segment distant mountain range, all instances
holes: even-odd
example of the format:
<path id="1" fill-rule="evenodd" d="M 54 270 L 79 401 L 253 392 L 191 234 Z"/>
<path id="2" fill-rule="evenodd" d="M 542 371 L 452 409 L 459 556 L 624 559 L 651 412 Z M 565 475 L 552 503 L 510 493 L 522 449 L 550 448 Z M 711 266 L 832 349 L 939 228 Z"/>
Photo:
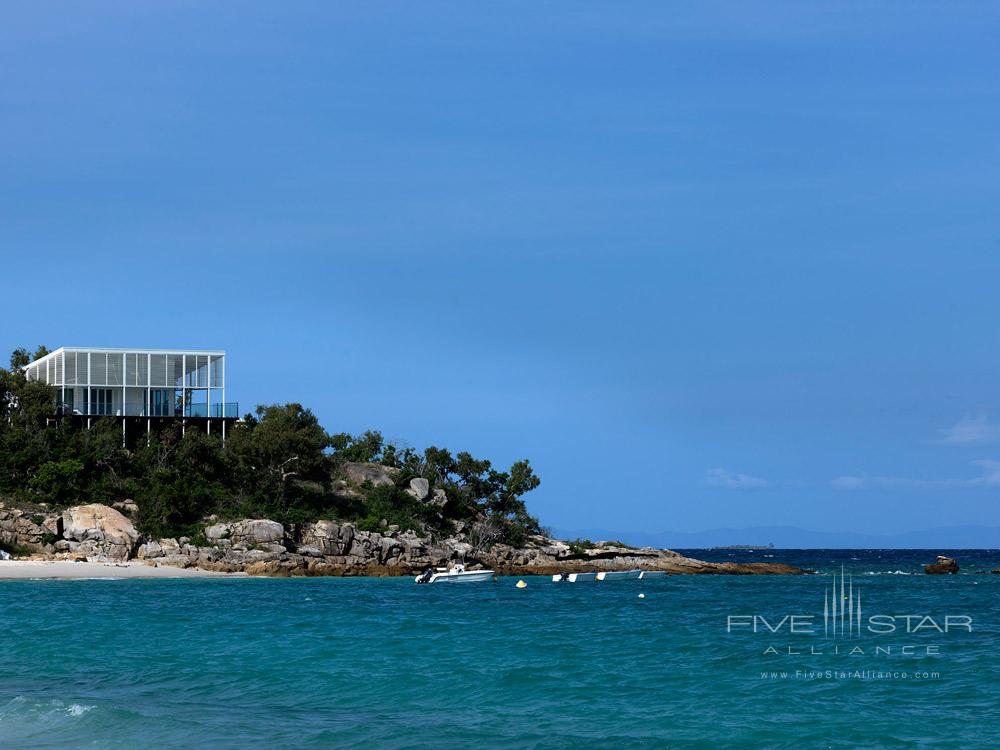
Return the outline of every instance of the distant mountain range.
<path id="1" fill-rule="evenodd" d="M 615 531 L 594 529 L 572 530 L 558 529 L 554 532 L 556 537 L 564 539 L 584 538 L 594 540 L 617 540 L 633 545 L 677 549 L 696 549 L 736 545 L 773 545 L 777 548 L 794 549 L 856 549 L 1000 549 L 1000 527 L 964 526 L 940 527 L 923 530 L 883 535 L 849 532 L 831 532 L 813 531 L 791 526 L 760 526 L 740 529 L 723 528 L 696 532 L 675 532 Z"/>

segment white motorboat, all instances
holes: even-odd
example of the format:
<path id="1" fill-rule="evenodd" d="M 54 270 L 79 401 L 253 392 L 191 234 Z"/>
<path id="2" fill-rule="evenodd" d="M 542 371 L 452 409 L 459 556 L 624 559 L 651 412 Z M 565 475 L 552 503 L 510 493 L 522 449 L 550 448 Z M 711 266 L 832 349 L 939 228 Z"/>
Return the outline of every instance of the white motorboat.
<path id="1" fill-rule="evenodd" d="M 464 564 L 456 564 L 453 568 L 446 568 L 429 569 L 415 578 L 415 583 L 420 584 L 443 583 L 470 583 L 491 581 L 494 577 L 494 570 L 466 570 Z"/>
<path id="2" fill-rule="evenodd" d="M 596 580 L 599 581 L 624 580 L 629 579 L 638 579 L 643 571 L 637 569 L 624 571 L 604 571 L 596 573 Z"/>
<path id="3" fill-rule="evenodd" d="M 568 582 L 572 583 L 596 580 L 598 574 L 595 572 L 584 572 L 580 573 L 569 573 L 555 574 L 551 577 L 553 582 Z"/>
<path id="4" fill-rule="evenodd" d="M 668 575 L 666 571 L 650 571 L 644 570 L 640 572 L 639 579 L 642 580 L 646 580 L 654 578 L 664 578 Z"/>

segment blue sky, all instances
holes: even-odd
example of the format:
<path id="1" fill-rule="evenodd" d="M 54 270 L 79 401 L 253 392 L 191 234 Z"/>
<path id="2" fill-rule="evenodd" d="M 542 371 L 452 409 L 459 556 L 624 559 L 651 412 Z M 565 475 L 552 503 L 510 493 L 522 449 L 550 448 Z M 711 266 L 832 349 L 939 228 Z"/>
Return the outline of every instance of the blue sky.
<path id="1" fill-rule="evenodd" d="M 333 431 L 376 429 L 407 444 L 469 450 L 503 464 L 529 456 L 544 481 L 529 506 L 553 527 L 683 531 L 761 525 L 887 533 L 954 524 L 1000 525 L 1000 59 L 997 8 L 983 4 L 667 3 L 178 3 L 7 4 L 0 14 L 0 242 L 5 300 L 0 345 L 222 347 L 229 352 L 230 393 L 243 403 L 301 400 Z"/>

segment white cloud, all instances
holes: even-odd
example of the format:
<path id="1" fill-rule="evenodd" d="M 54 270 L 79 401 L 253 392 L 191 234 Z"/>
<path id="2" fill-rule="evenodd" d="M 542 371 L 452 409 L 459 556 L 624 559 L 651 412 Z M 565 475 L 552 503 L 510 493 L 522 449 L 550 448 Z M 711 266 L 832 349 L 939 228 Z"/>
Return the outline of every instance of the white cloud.
<path id="1" fill-rule="evenodd" d="M 932 479 L 922 479 L 903 477 L 871 476 L 864 475 L 856 476 L 843 476 L 835 478 L 832 483 L 836 489 L 855 490 L 875 488 L 936 489 L 948 489 L 982 487 L 1000 487 L 1000 461 L 984 459 L 971 462 L 981 471 L 978 476 L 966 478 Z"/>
<path id="2" fill-rule="evenodd" d="M 940 430 L 941 437 L 937 442 L 950 445 L 978 445 L 996 442 L 1000 439 L 1000 425 L 991 423 L 984 412 L 974 416 L 967 414 L 953 426 Z"/>
<path id="3" fill-rule="evenodd" d="M 742 473 L 732 472 L 722 468 L 713 468 L 708 471 L 702 482 L 709 486 L 739 490 L 757 489 L 767 486 L 767 480 Z"/>

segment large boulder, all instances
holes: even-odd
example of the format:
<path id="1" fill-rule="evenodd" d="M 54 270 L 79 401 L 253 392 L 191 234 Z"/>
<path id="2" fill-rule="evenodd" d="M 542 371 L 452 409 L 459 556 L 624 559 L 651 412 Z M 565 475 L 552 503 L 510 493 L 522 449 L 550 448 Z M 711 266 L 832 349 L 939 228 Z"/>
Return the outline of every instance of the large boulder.
<path id="1" fill-rule="evenodd" d="M 430 490 L 429 485 L 429 481 L 425 478 L 417 477 L 410 480 L 409 487 L 406 491 L 409 494 L 417 501 L 422 501 L 427 498 Z"/>
<path id="2" fill-rule="evenodd" d="M 321 520 L 314 523 L 304 524 L 301 528 L 300 543 L 302 547 L 318 549 L 322 555 L 344 555 L 349 553 L 352 544 L 354 533 L 354 527 L 349 524 L 340 525 L 333 521 Z"/>
<path id="3" fill-rule="evenodd" d="M 955 559 L 942 555 L 938 555 L 935 563 L 923 566 L 926 574 L 954 574 L 958 573 L 960 569 Z"/>
<path id="4" fill-rule="evenodd" d="M 229 539 L 232 532 L 231 524 L 227 523 L 217 523 L 207 526 L 204 530 L 204 535 L 207 540 L 213 543 L 217 543 L 221 540 L 225 539 Z"/>
<path id="5" fill-rule="evenodd" d="M 130 520 L 117 510 L 108 506 L 97 503 L 72 507 L 62 513 L 63 538 L 70 542 L 70 551 L 77 554 L 85 555 L 88 561 L 113 562 L 125 561 L 133 557 L 139 545 L 140 537 Z"/>
<path id="6" fill-rule="evenodd" d="M 443 508 L 447 503 L 448 499 L 445 490 L 440 488 L 436 488 L 428 503 L 439 508 Z"/>
<path id="7" fill-rule="evenodd" d="M 382 538 L 381 534 L 375 532 L 355 531 L 353 539 L 348 554 L 359 559 L 362 564 L 378 563 L 382 551 Z"/>
<path id="8" fill-rule="evenodd" d="M 284 528 L 280 523 L 265 519 L 247 519 L 231 523 L 229 538 L 234 544 L 243 544 L 250 546 L 281 542 L 284 537 Z"/>
<path id="9" fill-rule="evenodd" d="M 36 546 L 40 545 L 45 535 L 49 533 L 45 523 L 45 519 L 39 516 L 30 516 L 21 510 L 17 509 L 1 509 L 0 514 L 0 543 L 11 545 L 29 545 Z"/>
<path id="10" fill-rule="evenodd" d="M 214 545 L 224 546 L 241 545 L 247 547 L 252 547 L 283 542 L 285 535 L 284 527 L 278 522 L 266 519 L 246 519 L 228 523 L 216 523 L 204 528 L 205 538 Z"/>
<path id="11" fill-rule="evenodd" d="M 375 486 L 395 484 L 395 478 L 401 471 L 395 468 L 373 463 L 366 463 L 346 462 L 341 465 L 341 469 L 346 477 L 353 483 L 359 485 L 368 482 Z"/>

